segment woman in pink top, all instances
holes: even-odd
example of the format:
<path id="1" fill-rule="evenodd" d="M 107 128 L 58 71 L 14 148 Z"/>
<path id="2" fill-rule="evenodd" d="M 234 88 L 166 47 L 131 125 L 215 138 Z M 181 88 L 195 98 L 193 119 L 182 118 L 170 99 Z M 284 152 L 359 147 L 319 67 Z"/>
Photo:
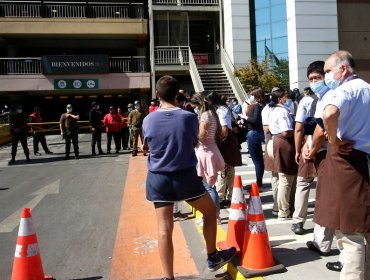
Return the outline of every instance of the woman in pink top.
<path id="1" fill-rule="evenodd" d="M 214 186 L 217 180 L 218 172 L 225 169 L 225 163 L 217 145 L 218 139 L 221 139 L 222 135 L 221 128 L 215 108 L 205 101 L 204 94 L 200 93 L 196 93 L 191 100 L 191 104 L 199 109 L 199 141 L 196 150 L 196 154 L 198 161 L 197 171 L 199 176 L 203 177 L 203 182 L 207 190 L 210 194 L 214 202 L 215 202 L 218 214 L 218 223 L 221 222 L 219 217 L 220 207 L 217 191 Z"/>

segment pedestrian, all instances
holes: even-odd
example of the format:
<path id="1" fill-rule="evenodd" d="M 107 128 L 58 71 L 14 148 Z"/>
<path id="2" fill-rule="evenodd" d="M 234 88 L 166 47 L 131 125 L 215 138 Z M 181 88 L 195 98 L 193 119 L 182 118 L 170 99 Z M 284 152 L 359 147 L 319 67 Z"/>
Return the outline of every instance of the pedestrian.
<path id="1" fill-rule="evenodd" d="M 318 184 L 318 188 L 321 188 L 322 203 L 318 202 L 315 206 L 314 222 L 326 227 L 335 229 L 338 248 L 343 250 L 343 266 L 340 279 L 369 279 L 370 271 L 370 249 L 368 245 L 370 241 L 370 206 L 369 193 L 370 185 L 369 181 L 370 163 L 370 129 L 368 116 L 370 109 L 370 85 L 356 75 L 354 68 L 355 64 L 351 54 L 347 51 L 336 51 L 326 60 L 324 68 L 326 85 L 334 91 L 324 105 L 323 120 L 329 143 L 324 169 L 326 175 Z"/>
<path id="2" fill-rule="evenodd" d="M 65 158 L 66 160 L 70 159 L 70 151 L 71 141 L 74 149 L 75 159 L 79 159 L 78 133 L 78 126 L 77 121 L 81 119 L 80 118 L 79 114 L 73 112 L 73 108 L 71 104 L 69 104 L 65 107 L 67 112 L 62 114 L 60 120 L 60 128 L 62 137 L 65 139 Z"/>
<path id="3" fill-rule="evenodd" d="M 226 162 L 225 171 L 221 172 L 217 179 L 216 185 L 216 189 L 218 193 L 220 204 L 222 208 L 226 208 L 230 206 L 232 196 L 234 180 L 235 172 L 235 165 L 227 159 L 225 159 L 225 154 L 223 154 L 225 162 Z M 216 108 L 216 112 L 218 116 L 220 124 L 222 128 L 222 137 L 225 142 L 228 137 L 233 137 L 231 129 L 232 129 L 232 114 L 230 109 L 217 93 L 211 91 L 206 94 L 205 97 L 206 102 L 210 103 L 214 107 Z M 238 155 L 232 155 L 232 158 L 238 158 Z M 231 155 L 231 150 L 223 152 L 228 153 Z M 231 135 L 227 134 L 231 133 Z M 239 153 L 240 156 L 240 150 Z"/>
<path id="4" fill-rule="evenodd" d="M 217 214 L 217 223 L 221 225 L 220 212 L 220 204 L 218 194 L 216 190 L 215 185 L 219 173 L 225 169 L 225 162 L 216 143 L 221 143 L 222 135 L 222 130 L 218 118 L 215 107 L 205 101 L 204 93 L 195 93 L 191 99 L 191 103 L 196 105 L 200 109 L 199 128 L 199 141 L 195 151 L 198 160 L 197 169 L 198 175 L 203 178 L 203 182 L 205 186 L 216 206 Z"/>
<path id="5" fill-rule="evenodd" d="M 285 90 L 280 89 L 273 91 L 270 104 L 270 105 L 276 108 L 270 113 L 269 120 L 269 129 L 272 135 L 272 139 L 268 142 L 267 151 L 268 155 L 273 161 L 273 168 L 274 170 L 272 180 L 276 180 L 278 183 L 277 189 L 273 189 L 273 195 L 274 199 L 277 203 L 278 209 L 278 220 L 286 220 L 292 218 L 290 207 L 290 195 L 295 179 L 297 172 L 297 165 L 295 162 L 295 158 L 293 122 L 290 112 L 289 92 Z M 276 184 L 272 184 L 272 187 L 276 188 Z"/>
<path id="6" fill-rule="evenodd" d="M 161 108 L 147 116 L 143 122 L 144 140 L 143 150 L 150 150 L 150 157 L 148 157 L 148 172 L 146 184 L 146 198 L 154 203 L 155 210 L 157 215 L 159 252 L 164 275 L 164 279 L 170 280 L 174 279 L 173 261 L 174 251 L 172 238 L 173 226 L 173 202 L 185 200 L 193 207 L 203 213 L 204 221 L 203 234 L 205 239 L 207 252 L 207 266 L 210 271 L 214 271 L 220 268 L 234 257 L 236 251 L 235 246 L 219 252 L 216 248 L 216 208 L 208 193 L 203 186 L 201 178 L 197 176 L 196 165 L 196 158 L 194 148 L 198 142 L 198 121 L 196 115 L 176 107 L 175 100 L 179 87 L 177 82 L 172 76 L 164 76 L 159 79 L 156 86 L 156 94 L 161 100 Z"/>
<path id="7" fill-rule="evenodd" d="M 11 159 L 8 163 L 9 166 L 15 163 L 16 154 L 17 152 L 18 142 L 22 142 L 21 143 L 27 162 L 31 162 L 29 155 L 30 153 L 27 144 L 27 138 L 28 128 L 26 118 L 23 113 L 22 106 L 11 106 L 9 113 L 9 128 L 11 135 L 11 141 L 12 145 L 11 152 Z"/>
<path id="8" fill-rule="evenodd" d="M 111 154 L 111 146 L 112 138 L 114 139 L 116 154 L 119 154 L 121 147 L 120 131 L 122 122 L 122 118 L 115 111 L 115 110 L 114 106 L 110 106 L 109 109 L 109 113 L 106 114 L 103 119 L 103 123 L 106 127 L 107 139 L 107 154 Z"/>
<path id="9" fill-rule="evenodd" d="M 326 174 L 323 172 L 326 158 L 328 144 L 321 126 L 317 124 L 312 139 L 308 138 L 302 148 L 302 158 L 306 161 L 314 161 L 315 168 L 317 175 L 317 182 L 323 180 Z M 325 84 L 324 79 L 325 75 L 324 68 L 324 61 L 315 61 L 309 65 L 307 71 L 308 77 L 312 91 L 318 96 L 318 100 L 314 116 L 317 123 L 322 123 L 323 104 L 327 103 L 328 99 L 330 99 L 332 91 Z M 306 243 L 307 247 L 312 250 L 323 256 L 330 255 L 332 243 L 335 233 L 335 229 L 327 228 L 316 223 L 314 224 L 313 240 Z M 331 262 L 327 263 L 327 267 L 331 270 L 340 271 L 343 262 L 339 261 L 337 262 Z M 318 204 L 327 203 L 322 199 L 320 187 L 316 183 L 316 195 L 315 199 Z M 305 209 L 308 201 L 309 190 L 308 188 L 304 200 L 302 209 Z M 341 261 L 342 254 L 338 257 Z"/>
<path id="10" fill-rule="evenodd" d="M 151 101 L 151 103 L 148 109 L 149 111 L 149 113 L 151 113 L 155 111 L 159 108 L 159 105 L 157 99 L 153 98 Z"/>
<path id="11" fill-rule="evenodd" d="M 249 110 L 248 114 L 239 114 L 243 118 L 240 122 L 247 130 L 247 138 L 248 150 L 253 162 L 255 167 L 256 177 L 257 184 L 260 191 L 263 191 L 263 185 L 264 163 L 262 147 L 262 142 L 264 138 L 264 134 L 262 122 L 262 111 L 265 106 L 265 99 L 264 92 L 262 88 L 257 88 L 250 93 L 251 98 L 252 102 L 251 106 L 253 106 L 251 110 Z"/>
<path id="12" fill-rule="evenodd" d="M 40 156 L 41 154 L 39 151 L 39 144 L 40 142 L 45 152 L 45 154 L 53 154 L 48 148 L 46 141 L 45 134 L 44 130 L 43 129 L 41 114 L 40 109 L 39 107 L 35 107 L 32 114 L 30 114 L 29 118 L 29 122 L 32 123 L 37 123 L 37 129 L 32 127 L 31 128 L 31 133 L 33 137 L 33 143 L 34 155 L 36 156 Z"/>
<path id="13" fill-rule="evenodd" d="M 96 154 L 95 146 L 97 146 L 99 155 L 103 155 L 104 154 L 101 146 L 101 128 L 103 116 L 102 112 L 100 110 L 99 104 L 96 102 L 92 102 L 92 107 L 89 113 L 90 130 L 92 135 L 91 146 L 92 152 L 92 156 L 95 156 Z"/>
<path id="14" fill-rule="evenodd" d="M 128 144 L 128 148 L 131 152 L 133 148 L 131 141 L 131 134 L 134 132 L 132 132 L 130 127 L 128 123 L 128 119 L 127 118 L 127 123 L 129 131 Z M 131 111 L 133 111 L 134 108 L 132 103 L 129 103 L 127 107 L 127 111 L 126 114 L 129 115 Z"/>
<path id="15" fill-rule="evenodd" d="M 312 91 L 305 88 L 304 92 L 305 96 L 301 100 L 298 106 L 295 121 L 294 137 L 295 147 L 295 160 L 298 165 L 298 170 L 295 196 L 294 203 L 293 223 L 291 229 L 296 234 L 302 234 L 305 232 L 303 227 L 306 220 L 309 194 L 311 185 L 317 175 L 316 172 L 313 160 L 304 160 L 301 155 L 303 144 L 307 141 L 312 142 L 312 136 L 316 125 L 315 121 L 311 128 L 307 125 L 312 119 L 314 122 L 314 116 L 316 109 L 316 105 L 318 101 L 318 98 Z M 315 77 L 322 77 L 323 65 L 319 62 L 308 67 L 307 74 L 308 79 Z"/>
<path id="16" fill-rule="evenodd" d="M 136 103 L 136 100 L 134 106 L 135 110 L 131 111 L 128 117 L 128 124 L 130 128 L 130 142 L 132 146 L 132 156 L 137 156 L 138 150 L 138 139 L 142 132 L 141 131 L 142 123 L 144 118 L 144 114 L 143 113 L 140 109 L 140 105 L 138 101 Z M 143 151 L 143 155 L 145 156 L 147 152 Z"/>
<path id="17" fill-rule="evenodd" d="M 234 97 L 231 101 L 233 105 L 232 107 L 232 111 L 234 119 L 236 120 L 240 119 L 239 114 L 243 113 L 242 112 L 242 107 L 239 103 L 238 105 L 238 100 L 235 98 Z"/>
<path id="18" fill-rule="evenodd" d="M 120 139 L 121 137 L 122 150 L 127 150 L 128 148 L 129 129 L 128 126 L 128 114 L 130 113 L 126 112 L 125 113 L 121 110 L 123 109 L 119 107 L 118 110 L 118 114 L 121 118 L 122 120 L 121 127 L 121 131 Z"/>

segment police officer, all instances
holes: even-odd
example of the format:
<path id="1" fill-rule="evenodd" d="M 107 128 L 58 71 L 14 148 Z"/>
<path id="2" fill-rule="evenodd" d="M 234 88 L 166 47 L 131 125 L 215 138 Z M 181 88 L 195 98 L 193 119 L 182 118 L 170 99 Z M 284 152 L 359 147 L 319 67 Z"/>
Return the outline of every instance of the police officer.
<path id="1" fill-rule="evenodd" d="M 11 160 L 8 163 L 9 166 L 15 163 L 15 159 L 17 151 L 18 143 L 20 141 L 23 148 L 26 159 L 28 162 L 32 162 L 29 157 L 30 152 L 27 146 L 27 137 L 28 129 L 26 121 L 26 117 L 23 115 L 21 106 L 17 106 L 16 108 L 11 108 L 9 116 L 9 127 L 12 138 Z"/>
<path id="2" fill-rule="evenodd" d="M 130 142 L 132 146 L 132 154 L 133 156 L 137 156 L 138 148 L 138 139 L 142 132 L 141 131 L 142 123 L 144 118 L 144 114 L 141 110 L 141 107 L 139 101 L 135 101 L 134 108 L 136 108 L 132 111 L 131 111 L 128 117 L 128 124 L 130 128 Z M 145 151 L 143 155 L 146 155 Z"/>
<path id="3" fill-rule="evenodd" d="M 99 155 L 102 155 L 103 153 L 101 145 L 101 128 L 103 116 L 102 112 L 99 109 L 99 105 L 96 101 L 92 103 L 92 108 L 89 113 L 90 131 L 91 129 L 92 137 L 91 146 L 92 152 L 92 156 L 96 155 L 95 149 L 95 145 L 97 145 Z"/>
<path id="4" fill-rule="evenodd" d="M 74 149 L 75 157 L 75 159 L 78 159 L 79 155 L 78 136 L 78 129 L 77 122 L 80 118 L 79 114 L 77 113 L 73 113 L 73 109 L 71 104 L 69 104 L 65 107 L 67 112 L 62 114 L 60 120 L 60 128 L 62 137 L 64 137 L 65 141 L 65 159 L 70 159 L 69 152 L 70 154 L 70 149 L 71 141 L 72 141 Z"/>

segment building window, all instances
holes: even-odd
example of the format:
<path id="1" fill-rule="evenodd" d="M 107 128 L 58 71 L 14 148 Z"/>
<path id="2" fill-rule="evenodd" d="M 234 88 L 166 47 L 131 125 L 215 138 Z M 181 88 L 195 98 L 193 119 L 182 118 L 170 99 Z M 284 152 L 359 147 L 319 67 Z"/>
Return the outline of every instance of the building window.
<path id="1" fill-rule="evenodd" d="M 288 59 L 288 48 L 287 27 L 286 4 L 286 0 L 250 0 L 251 14 L 251 20 L 252 20 L 251 24 L 254 34 L 252 37 L 253 51 L 252 55 L 259 60 L 265 59 L 267 53 L 271 54 L 271 52 L 279 59 Z"/>

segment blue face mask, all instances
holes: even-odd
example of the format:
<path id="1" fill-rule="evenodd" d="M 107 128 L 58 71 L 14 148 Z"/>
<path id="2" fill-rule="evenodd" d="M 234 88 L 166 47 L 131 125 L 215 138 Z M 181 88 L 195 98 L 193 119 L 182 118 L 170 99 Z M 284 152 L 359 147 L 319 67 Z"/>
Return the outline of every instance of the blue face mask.
<path id="1" fill-rule="evenodd" d="M 340 81 L 335 79 L 334 78 L 335 73 L 333 72 L 329 72 L 331 73 L 326 73 L 325 76 L 325 82 L 328 87 L 333 90 L 337 88 L 340 84 Z"/>
<path id="2" fill-rule="evenodd" d="M 287 100 L 284 104 L 284 106 L 288 109 L 290 109 L 292 102 L 292 100 L 291 99 L 287 99 Z"/>
<path id="3" fill-rule="evenodd" d="M 310 87 L 313 92 L 319 95 L 320 98 L 322 98 L 322 97 L 329 89 L 325 84 L 324 80 L 323 80 L 310 84 Z"/>

